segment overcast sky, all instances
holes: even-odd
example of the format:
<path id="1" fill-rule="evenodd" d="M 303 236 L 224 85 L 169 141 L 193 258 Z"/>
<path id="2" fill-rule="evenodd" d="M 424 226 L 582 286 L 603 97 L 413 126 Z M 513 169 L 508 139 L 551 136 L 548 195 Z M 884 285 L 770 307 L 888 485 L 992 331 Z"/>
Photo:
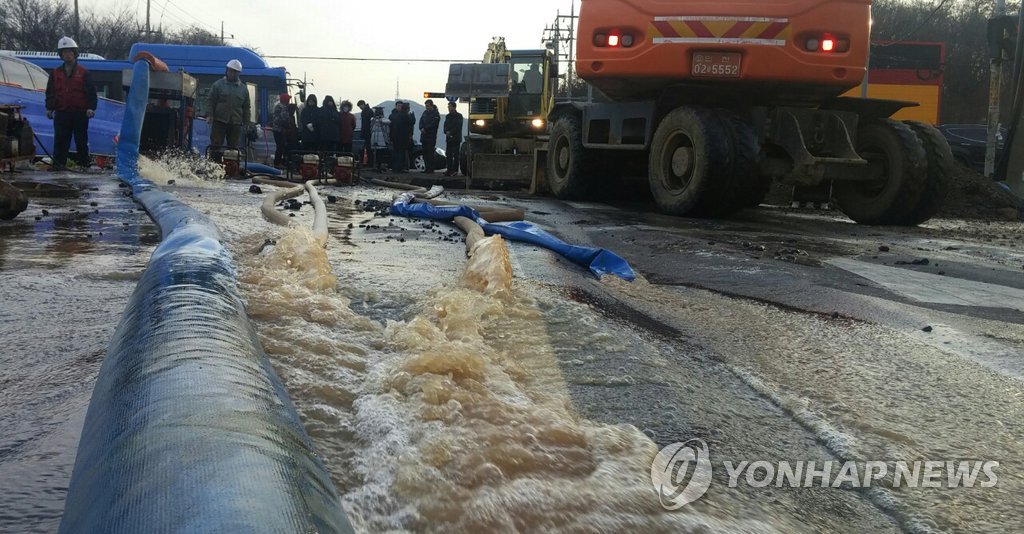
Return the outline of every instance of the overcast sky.
<path id="1" fill-rule="evenodd" d="M 222 19 L 226 34 L 235 36 L 229 43 L 256 47 L 264 55 L 481 60 L 493 35 L 506 37 L 510 49 L 540 48 L 543 29 L 554 20 L 558 11 L 568 15 L 572 0 L 515 0 L 511 2 L 493 2 L 482 0 L 450 0 L 435 2 L 384 0 L 353 2 L 340 0 L 151 0 L 151 23 L 156 28 L 162 19 L 164 28 L 198 24 L 219 34 Z M 330 93 L 336 101 L 365 99 L 374 103 L 394 98 L 399 78 L 401 97 L 422 100 L 423 91 L 444 91 L 448 68 L 445 63 L 403 63 L 322 61 L 270 58 L 268 64 L 287 67 L 291 77 L 302 78 L 304 74 L 315 86 L 310 90 L 321 98 Z M 127 7 L 138 12 L 140 23 L 145 21 L 146 0 L 80 0 L 80 8 L 111 11 Z"/>

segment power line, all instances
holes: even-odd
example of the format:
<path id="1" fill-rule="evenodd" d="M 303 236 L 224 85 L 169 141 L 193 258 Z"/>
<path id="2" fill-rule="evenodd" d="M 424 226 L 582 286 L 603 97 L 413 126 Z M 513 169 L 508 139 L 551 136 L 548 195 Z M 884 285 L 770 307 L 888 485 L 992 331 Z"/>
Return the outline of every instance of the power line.
<path id="1" fill-rule="evenodd" d="M 181 20 L 172 13 L 167 13 L 167 7 L 170 0 L 165 0 L 162 8 L 161 9 L 159 23 L 160 27 L 160 31 L 163 32 L 163 28 L 162 23 L 165 16 L 169 19 L 169 22 L 174 23 L 182 24 L 187 26 L 187 23 Z"/>
<path id="2" fill-rule="evenodd" d="M 180 13 L 199 23 L 199 26 L 209 30 L 213 33 L 217 33 L 217 29 L 209 25 L 200 19 L 199 19 L 193 15 L 185 9 L 178 5 L 173 2 L 173 0 L 168 0 L 168 4 Z M 190 23 L 185 24 L 189 26 L 194 26 L 194 24 Z"/>
<path id="3" fill-rule="evenodd" d="M 409 63 L 413 62 L 428 63 L 479 63 L 479 60 L 455 59 L 439 59 L 417 58 L 367 58 L 345 57 L 309 56 L 273 55 L 263 55 L 264 58 L 271 59 L 315 60 L 320 61 L 341 61 L 364 62 L 404 62 Z"/>

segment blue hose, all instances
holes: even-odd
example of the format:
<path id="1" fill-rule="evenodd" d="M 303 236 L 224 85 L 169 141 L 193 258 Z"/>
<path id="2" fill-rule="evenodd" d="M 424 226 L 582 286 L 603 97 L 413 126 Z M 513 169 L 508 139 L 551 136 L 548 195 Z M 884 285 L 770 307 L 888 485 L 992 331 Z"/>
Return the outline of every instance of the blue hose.
<path id="1" fill-rule="evenodd" d="M 436 206 L 425 203 L 413 203 L 415 195 L 408 193 L 398 198 L 390 208 L 391 213 L 398 216 L 450 221 L 459 215 L 479 223 L 487 235 L 499 235 L 511 240 L 530 243 L 554 251 L 574 263 L 589 270 L 599 278 L 609 273 L 629 282 L 636 280 L 636 274 L 626 261 L 614 253 L 604 249 L 571 245 L 553 236 L 534 224 L 525 221 L 509 223 L 488 223 L 473 209 L 468 206 Z"/>
<path id="2" fill-rule="evenodd" d="M 136 63 L 134 77 L 118 149 L 118 173 L 160 228 L 163 238 L 133 294 L 108 348 L 87 413 L 59 531 L 66 533 L 204 532 L 352 532 L 334 487 L 284 388 L 265 355 L 248 320 L 238 290 L 234 264 L 212 221 L 140 177 L 135 166 L 149 79 L 148 63 Z"/>
<path id="3" fill-rule="evenodd" d="M 255 162 L 246 162 L 243 169 L 251 173 L 276 176 L 280 176 L 284 173 L 281 170 L 262 164 Z"/>

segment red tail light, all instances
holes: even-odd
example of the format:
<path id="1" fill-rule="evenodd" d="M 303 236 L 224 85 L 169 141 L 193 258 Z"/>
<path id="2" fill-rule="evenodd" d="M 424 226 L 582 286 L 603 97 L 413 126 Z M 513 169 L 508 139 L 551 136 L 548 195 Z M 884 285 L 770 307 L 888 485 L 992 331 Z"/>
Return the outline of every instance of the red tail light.
<path id="1" fill-rule="evenodd" d="M 627 31 L 619 29 L 594 34 L 593 44 L 597 47 L 620 48 L 629 48 L 638 42 L 638 37 Z"/>
<path id="2" fill-rule="evenodd" d="M 833 34 L 826 33 L 824 34 L 812 34 L 808 36 L 804 42 L 805 50 L 809 52 L 832 53 L 845 53 L 850 51 L 850 41 L 848 38 L 838 37 Z"/>

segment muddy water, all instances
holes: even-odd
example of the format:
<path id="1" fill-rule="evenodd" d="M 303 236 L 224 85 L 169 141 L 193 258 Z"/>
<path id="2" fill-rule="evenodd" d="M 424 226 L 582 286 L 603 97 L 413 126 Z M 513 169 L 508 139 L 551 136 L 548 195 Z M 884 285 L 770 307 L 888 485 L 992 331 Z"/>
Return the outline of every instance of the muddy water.
<path id="1" fill-rule="evenodd" d="M 272 228 L 257 218 L 259 198 L 244 194 L 243 185 L 232 185 L 233 193 L 177 187 L 178 193 L 200 210 L 210 211 L 224 232 L 239 264 L 243 295 L 262 342 L 297 405 L 338 486 L 345 507 L 359 531 L 570 531 L 615 530 L 678 532 L 710 528 L 747 531 L 794 530 L 798 523 L 783 519 L 763 521 L 764 514 L 724 495 L 716 505 L 672 514 L 662 509 L 651 487 L 648 472 L 659 446 L 633 426 L 597 423 L 580 417 L 572 403 L 555 354 L 561 341 L 551 338 L 541 302 L 514 282 L 506 245 L 498 237 L 483 242 L 468 261 L 459 247 L 433 275 L 409 277 L 416 258 L 404 258 L 404 274 L 380 266 L 377 285 L 362 284 L 373 265 L 352 260 L 363 252 L 350 238 L 334 238 L 323 251 L 305 226 L 291 229 Z M 600 353 L 602 345 L 621 346 L 613 337 L 599 332 L 582 341 Z M 423 251 L 437 248 L 436 241 L 424 239 Z M 296 220 L 308 223 L 308 214 L 300 213 Z M 431 287 L 423 290 L 423 279 L 432 280 Z M 363 215 L 351 212 L 353 222 Z"/>
<path id="2" fill-rule="evenodd" d="M 597 425 L 580 419 L 572 408 L 535 302 L 514 295 L 504 245 L 498 238 L 481 246 L 460 282 L 426 295 L 422 302 L 409 304 L 420 310 L 412 319 L 379 324 L 352 311 L 350 302 L 332 287 L 333 279 L 307 230 L 293 230 L 281 237 L 269 252 L 241 260 L 249 309 L 268 352 L 277 363 L 288 388 L 302 408 L 310 430 L 333 473 L 348 511 L 361 530 L 461 531 L 631 529 L 666 532 L 688 531 L 703 525 L 740 527 L 735 520 L 664 512 L 653 498 L 647 475 L 656 446 L 634 427 Z"/>
<path id="3" fill-rule="evenodd" d="M 501 239 L 486 240 L 468 261 L 462 246 L 415 222 L 375 218 L 373 229 L 359 228 L 371 219 L 353 209 L 352 199 L 387 195 L 364 189 L 327 190 L 342 200 L 331 206 L 331 238 L 325 251 L 310 234 L 311 208 L 294 212 L 295 229 L 273 227 L 258 215 L 263 196 L 248 194 L 248 184 L 223 182 L 212 172 L 174 161 L 143 161 L 143 174 L 215 219 L 236 259 L 247 307 L 264 347 L 288 389 L 342 496 L 343 504 L 359 531 L 731 531 L 889 531 L 899 529 L 880 509 L 888 506 L 903 529 L 966 530 L 975 524 L 1005 530 L 1021 508 L 1019 479 L 1009 475 L 998 493 L 905 491 L 873 495 L 838 490 L 757 492 L 713 485 L 708 497 L 678 513 L 664 512 L 649 481 L 650 463 L 660 446 L 694 437 L 708 439 L 720 456 L 735 459 L 821 460 L 838 458 L 929 459 L 945 454 L 1012 462 L 1020 456 L 1019 387 L 910 336 L 860 324 L 836 323 L 699 292 L 606 282 L 601 286 L 662 321 L 648 332 L 623 316 L 609 318 L 570 290 L 513 276 L 530 263 L 529 254 L 512 254 Z M 1 335 L 21 351 L 5 363 L 15 369 L 37 345 L 55 348 L 3 379 L 19 383 L 0 420 L 19 437 L 0 448 L 0 473 L 27 489 L 0 494 L 0 526 L 48 532 L 56 524 L 88 395 L 107 340 L 155 236 L 81 251 L 83 239 L 65 239 L 76 252 L 69 257 L 45 248 L 61 231 L 34 233 L 23 229 L 14 242 L 39 253 L 19 257 L 3 251 L 3 277 L 14 271 L 17 285 L 3 284 L 4 297 L 21 298 L 17 287 L 32 289 L 26 310 L 43 309 L 55 317 L 66 302 L 47 303 L 46 294 L 64 295 L 67 276 L 49 276 L 54 264 L 86 287 L 79 294 L 96 298 L 68 317 L 74 339 L 7 330 L 36 320 L 28 311 L 12 316 Z"/>
<path id="4" fill-rule="evenodd" d="M 0 392 L 0 519 L 0 532 L 54 532 L 59 523 L 83 419 L 107 343 L 160 235 L 158 231 L 110 176 L 28 173 L 19 175 L 16 179 L 73 185 L 83 190 L 77 198 L 64 199 L 30 198 L 30 208 L 13 221 L 0 221 Z"/>

